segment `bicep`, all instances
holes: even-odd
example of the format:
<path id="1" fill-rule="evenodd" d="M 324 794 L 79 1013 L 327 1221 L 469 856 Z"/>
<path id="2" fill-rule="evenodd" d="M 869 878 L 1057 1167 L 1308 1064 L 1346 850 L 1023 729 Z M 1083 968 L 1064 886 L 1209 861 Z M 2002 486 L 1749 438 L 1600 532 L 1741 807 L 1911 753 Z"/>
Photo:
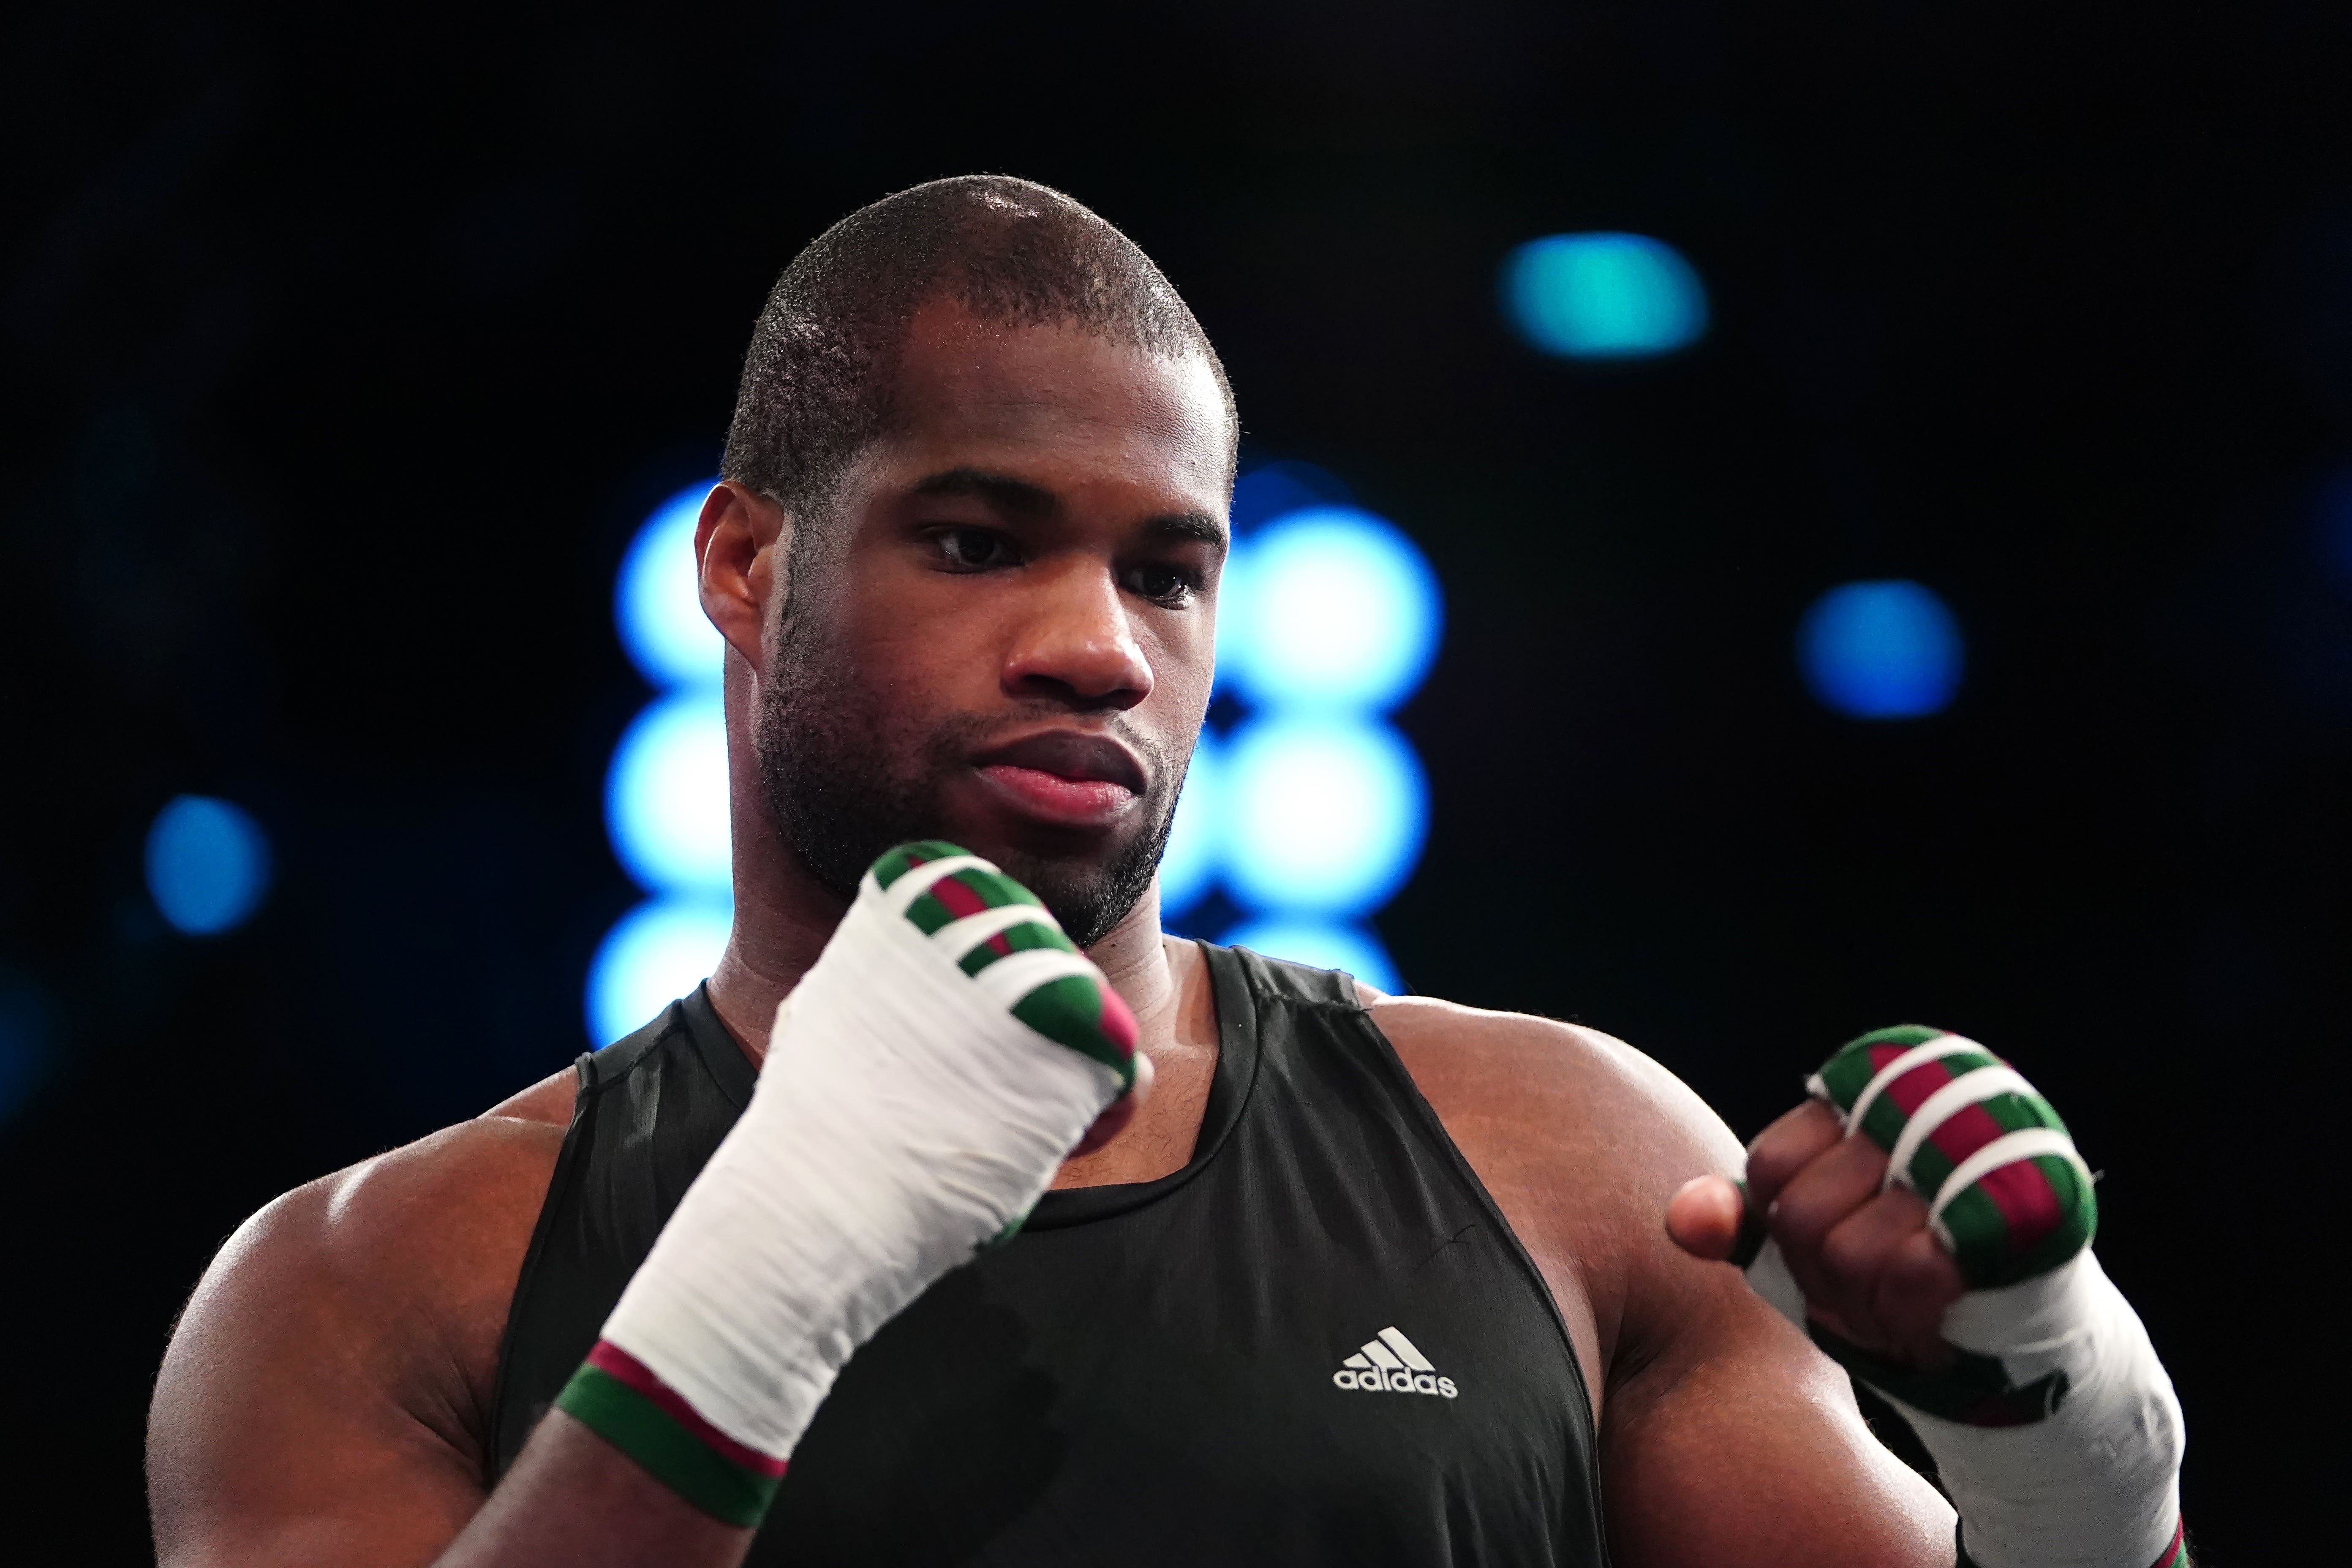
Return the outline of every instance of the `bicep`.
<path id="1" fill-rule="evenodd" d="M 148 1434 L 149 1482 L 159 1560 L 167 1568 L 233 1563 L 271 1568 L 333 1563 L 363 1567 L 428 1563 L 481 1504 L 481 1484 L 461 1454 L 402 1402 L 396 1331 L 378 1304 L 354 1296 L 320 1260 L 307 1234 L 320 1223 L 298 1194 L 240 1231 L 196 1289 L 174 1333 L 158 1379 Z"/>
<path id="2" fill-rule="evenodd" d="M 1880 1444 L 1862 1418 L 1844 1374 L 1759 1300 L 1727 1267 L 1688 1260 L 1671 1337 L 1657 1355 L 1611 1392 L 1602 1434 L 1602 1458 L 1614 1554 L 1630 1568 L 1687 1568 L 1732 1561 L 1764 1568 L 1950 1567 L 1954 1560 L 1952 1511 L 1933 1487 Z"/>
<path id="3" fill-rule="evenodd" d="M 148 1433 L 149 1487 L 160 1560 L 168 1568 L 235 1564 L 289 1568 L 331 1563 L 367 1568 L 430 1563 L 483 1504 L 481 1392 L 546 1168 L 548 1138 L 528 1129 L 467 1125 L 284 1197 L 243 1226 L 207 1271 L 177 1325 L 158 1378 Z"/>

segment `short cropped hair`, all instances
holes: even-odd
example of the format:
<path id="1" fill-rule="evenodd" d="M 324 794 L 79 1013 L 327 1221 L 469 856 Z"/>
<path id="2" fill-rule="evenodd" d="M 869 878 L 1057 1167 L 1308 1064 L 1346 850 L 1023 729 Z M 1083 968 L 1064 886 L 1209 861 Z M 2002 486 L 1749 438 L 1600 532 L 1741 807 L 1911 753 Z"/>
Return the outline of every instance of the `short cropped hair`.
<path id="1" fill-rule="evenodd" d="M 1221 362 L 1188 306 L 1146 253 L 1104 219 L 1060 191 L 1006 175 L 971 175 L 929 182 L 885 197 L 841 219 L 808 245 L 780 276 L 755 326 L 722 458 L 724 475 L 804 518 L 824 512 L 832 489 L 860 450 L 889 429 L 897 369 L 917 309 L 936 297 L 950 296 L 983 321 L 1020 325 L 1066 324 L 1167 358 L 1200 355 L 1213 369 L 1225 405 L 1229 431 L 1238 436 L 1233 396 Z"/>

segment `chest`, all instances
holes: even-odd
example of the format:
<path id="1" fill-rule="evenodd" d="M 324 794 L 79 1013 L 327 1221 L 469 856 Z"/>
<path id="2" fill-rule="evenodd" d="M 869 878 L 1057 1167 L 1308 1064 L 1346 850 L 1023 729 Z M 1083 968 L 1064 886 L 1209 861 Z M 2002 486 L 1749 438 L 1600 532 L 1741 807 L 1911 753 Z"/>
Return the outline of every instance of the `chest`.
<path id="1" fill-rule="evenodd" d="M 1085 1225 L 1038 1230 L 947 1278 L 854 1357 L 801 1447 L 751 1562 L 1384 1563 L 1598 1562 L 1591 1443 L 1580 1389 L 1559 1327 L 1511 1243 L 1475 1205 L 1405 1183 L 1401 1194 L 1375 1178 L 1327 1192 L 1292 1181 L 1277 1194 L 1211 1182 L 1143 1210 Z"/>

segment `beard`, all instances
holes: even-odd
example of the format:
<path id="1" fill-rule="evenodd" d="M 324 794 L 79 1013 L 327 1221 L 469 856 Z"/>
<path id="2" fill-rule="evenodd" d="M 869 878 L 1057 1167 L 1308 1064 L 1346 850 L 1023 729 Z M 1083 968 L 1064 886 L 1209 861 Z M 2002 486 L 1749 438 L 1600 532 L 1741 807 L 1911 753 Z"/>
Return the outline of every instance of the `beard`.
<path id="1" fill-rule="evenodd" d="M 806 623 L 814 617 L 787 617 L 777 646 L 776 672 L 759 711 L 755 745 L 763 804 L 773 826 L 824 886 L 847 900 L 874 860 L 899 843 L 929 838 L 951 838 L 945 798 L 947 784 L 991 738 L 1024 723 L 1070 718 L 1069 707 L 1045 701 L 997 717 L 953 716 L 923 726 L 901 721 L 860 684 L 854 666 Z M 1093 836 L 1066 853 L 1012 845 L 968 844 L 1035 894 L 1075 944 L 1090 948 L 1127 916 L 1150 886 L 1168 837 L 1188 758 L 1150 744 L 1114 716 L 1108 731 L 1143 756 L 1151 780 L 1134 829 L 1109 843 Z"/>

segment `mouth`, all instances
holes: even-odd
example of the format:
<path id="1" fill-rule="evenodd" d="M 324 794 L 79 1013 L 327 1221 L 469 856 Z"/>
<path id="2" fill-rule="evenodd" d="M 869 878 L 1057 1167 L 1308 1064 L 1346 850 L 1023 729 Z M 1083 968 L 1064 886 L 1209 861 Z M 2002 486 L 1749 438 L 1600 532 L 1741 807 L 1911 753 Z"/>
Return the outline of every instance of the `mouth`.
<path id="1" fill-rule="evenodd" d="M 1023 816 L 1057 826 L 1082 827 L 1107 826 L 1132 807 L 1147 790 L 1150 782 L 1144 765 L 1131 750 L 1107 736 L 1057 730 L 1026 737 L 992 750 L 976 758 L 973 765 L 1000 798 Z"/>

